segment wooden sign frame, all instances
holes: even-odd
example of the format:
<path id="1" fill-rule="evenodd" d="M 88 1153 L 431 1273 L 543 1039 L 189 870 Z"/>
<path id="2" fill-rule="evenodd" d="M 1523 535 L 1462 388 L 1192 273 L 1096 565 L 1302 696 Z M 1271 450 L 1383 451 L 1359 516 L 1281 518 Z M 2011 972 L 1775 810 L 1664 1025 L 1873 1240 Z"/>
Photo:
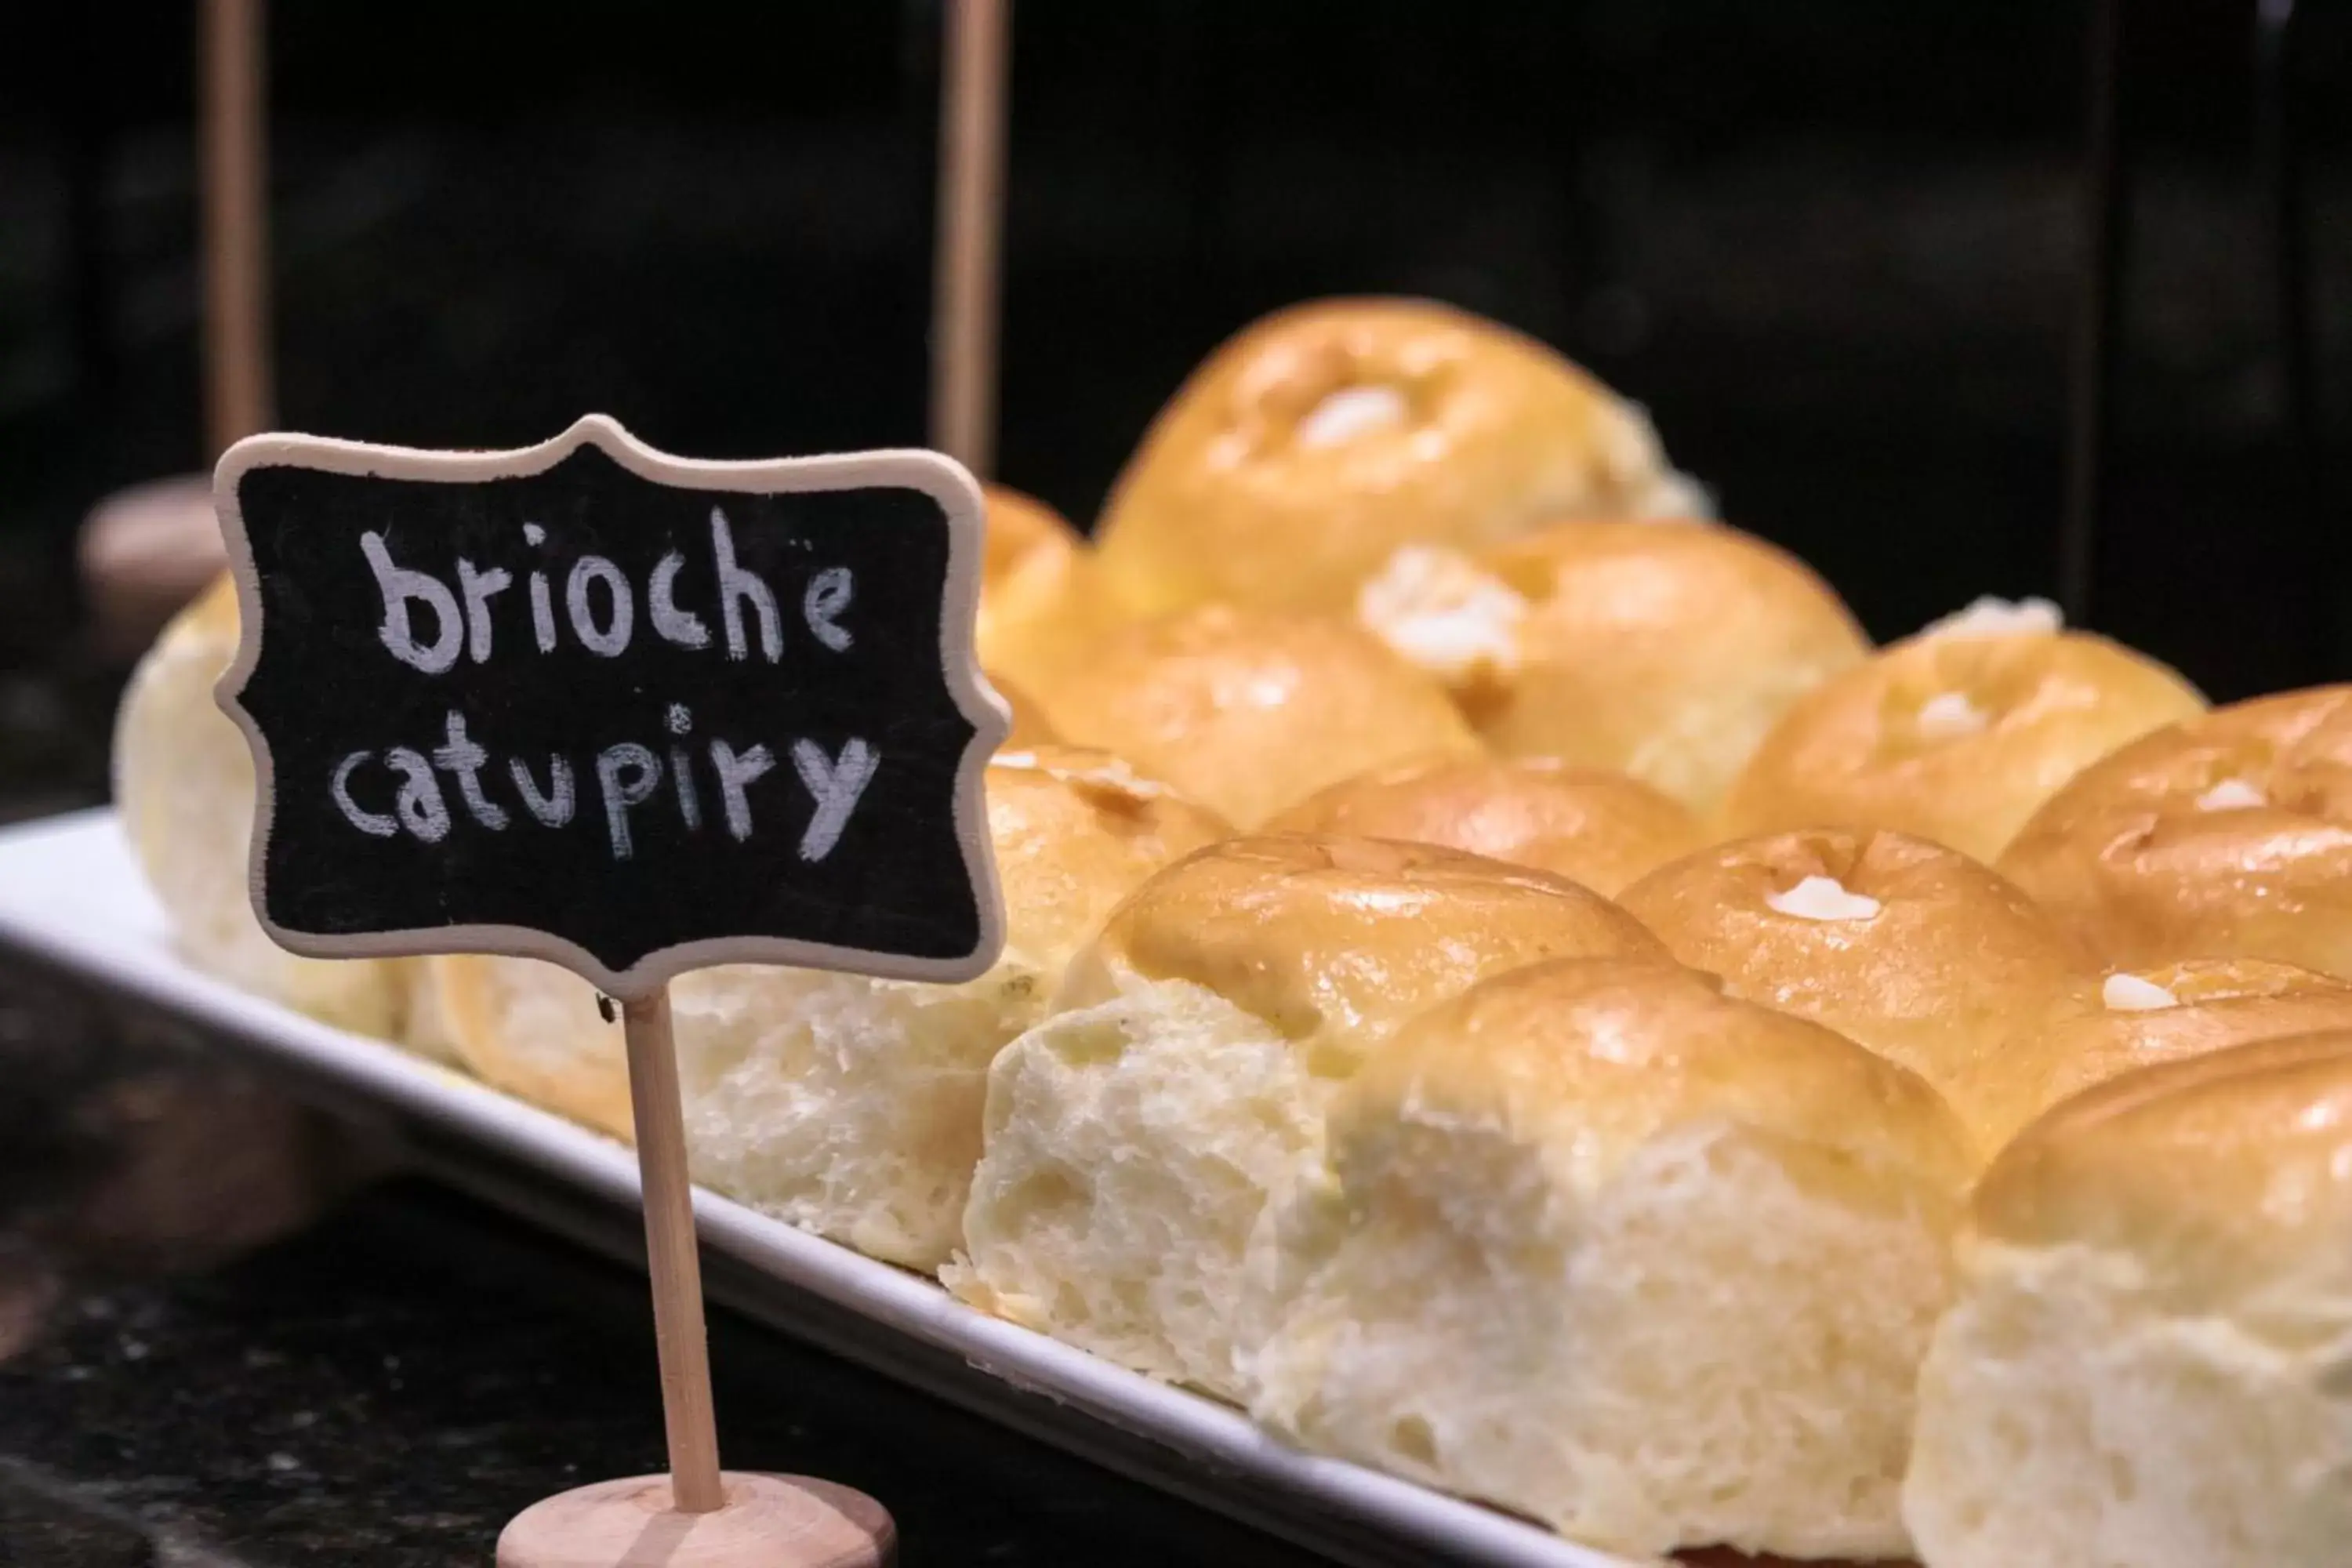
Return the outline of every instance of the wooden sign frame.
<path id="1" fill-rule="evenodd" d="M 960 464 L 936 452 L 910 449 L 755 461 L 699 460 L 675 457 L 646 445 L 608 416 L 592 414 L 548 442 L 524 448 L 475 452 L 433 451 L 286 434 L 253 436 L 230 447 L 215 468 L 214 490 L 243 620 L 237 656 L 215 689 L 217 702 L 243 731 L 256 763 L 256 805 L 248 874 L 255 910 L 270 937 L 290 952 L 319 958 L 364 958 L 476 952 L 545 960 L 577 973 L 607 994 L 625 999 L 650 998 L 683 971 L 727 963 L 785 964 L 950 984 L 974 978 L 991 966 L 1002 948 L 1004 919 L 986 819 L 982 784 L 986 763 L 1010 728 L 1009 711 L 981 673 L 971 641 L 981 574 L 984 504 L 978 484 Z M 259 582 L 239 502 L 239 483 L 253 469 L 282 466 L 425 482 L 467 483 L 543 473 L 584 447 L 594 447 L 640 479 L 670 489 L 769 495 L 888 487 L 922 491 L 940 504 L 949 529 L 949 568 L 943 590 L 939 655 L 942 683 L 973 732 L 958 764 L 953 789 L 954 834 L 978 904 L 978 940 L 970 952 L 951 958 L 915 957 L 773 936 L 709 937 L 665 946 L 616 971 L 566 938 L 520 925 L 465 924 L 341 934 L 288 931 L 270 920 L 264 893 L 266 857 L 277 805 L 271 751 L 261 728 L 238 700 L 260 659 L 265 627 Z"/>

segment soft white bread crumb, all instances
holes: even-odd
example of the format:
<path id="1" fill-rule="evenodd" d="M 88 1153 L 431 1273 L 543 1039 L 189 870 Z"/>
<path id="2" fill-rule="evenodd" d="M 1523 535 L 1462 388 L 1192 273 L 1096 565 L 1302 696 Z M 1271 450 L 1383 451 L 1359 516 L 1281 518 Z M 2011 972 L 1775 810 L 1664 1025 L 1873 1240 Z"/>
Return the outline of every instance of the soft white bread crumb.
<path id="1" fill-rule="evenodd" d="M 115 799 L 133 853 L 170 920 L 174 947 L 195 966 L 324 1022 L 388 1039 L 400 1035 L 405 979 L 394 963 L 374 960 L 316 961 L 287 952 L 265 933 L 252 910 L 248 864 L 257 787 L 247 739 L 215 703 L 214 689 L 237 649 L 239 618 L 233 585 L 225 576 L 173 620 L 135 669 L 118 715 L 113 756 Z"/>
<path id="2" fill-rule="evenodd" d="M 984 1148 L 963 1222 L 968 1258 L 942 1276 L 964 1300 L 1142 1371 L 1236 1399 L 1247 1393 L 1237 1361 L 1238 1316 L 1252 1237 L 1265 1211 L 1320 1153 L 1321 1113 L 1330 1096 L 1406 1016 L 1486 975 L 1560 953 L 1628 952 L 1664 963 L 1657 942 L 1621 910 L 1570 882 L 1427 846 L 1299 836 L 1235 839 L 1167 868 L 1139 888 L 1069 970 L 1055 1015 L 1006 1047 L 989 1075 Z"/>
<path id="3" fill-rule="evenodd" d="M 2063 1104 L 2021 1134 L 1979 1185 L 1959 1249 L 1960 1293 L 1938 1328 L 1925 1369 L 1904 1515 L 1932 1568 L 2336 1568 L 2352 1541 L 2352 1032 L 2266 1041 L 2123 1076 Z"/>
<path id="4" fill-rule="evenodd" d="M 670 986 L 690 1156 L 697 1180 L 762 1211 L 908 1268 L 937 1268 L 957 1247 L 971 1168 L 978 1157 L 986 1070 L 1000 1047 L 1042 1016 L 1065 963 L 1125 892 L 1154 868 L 1224 835 L 1223 822 L 1097 752 L 1042 747 L 994 759 L 987 773 L 989 824 L 1005 899 L 1008 940 L 1000 961 L 980 978 L 955 986 L 776 967 L 730 965 L 684 973 Z M 436 960 L 445 1005 L 464 1057 L 486 1079 L 623 1136 L 629 1131 L 627 1089 L 619 1028 L 598 1020 L 587 984 L 541 964 L 476 958 Z"/>
<path id="5" fill-rule="evenodd" d="M 969 1261 L 945 1271 L 951 1289 L 998 1315 L 1054 1333 L 1139 1372 L 1230 1395 L 1236 1390 L 1232 1324 L 1243 1261 L 1269 1193 L 1285 1191 L 1319 1146 L 1326 1089 L 1267 1021 L 1186 980 L 1139 984 L 1130 994 L 1052 1017 L 1020 1037 L 999 1057 L 989 1084 L 985 1142 L 964 1223 Z"/>
<path id="6" fill-rule="evenodd" d="M 1726 997 L 1694 972 L 1624 962 L 1568 960 L 1492 979 L 1413 1021 L 1339 1095 L 1330 1115 L 1328 1163 L 1276 1212 L 1257 1275 L 1274 1328 L 1252 1359 L 1258 1417 L 1303 1443 L 1529 1514 L 1581 1541 L 1643 1554 L 1707 1542 L 1792 1555 L 1901 1556 L 1906 1545 L 1896 1518 L 1917 1361 L 1945 1294 L 1947 1237 L 1966 1172 L 1958 1128 L 1932 1091 L 1913 1076 L 1821 1027 Z"/>

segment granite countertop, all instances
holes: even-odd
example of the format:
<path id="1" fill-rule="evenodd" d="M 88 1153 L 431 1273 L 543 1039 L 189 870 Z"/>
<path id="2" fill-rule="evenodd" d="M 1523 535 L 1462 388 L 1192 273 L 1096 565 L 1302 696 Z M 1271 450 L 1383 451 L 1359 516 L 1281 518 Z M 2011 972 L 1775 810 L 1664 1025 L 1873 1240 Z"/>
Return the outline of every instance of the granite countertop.
<path id="1" fill-rule="evenodd" d="M 662 1426 L 644 1278 L 545 1235 L 395 1163 L 367 1131 L 304 1107 L 236 1061 L 119 1018 L 68 982 L 0 960 L 0 1563 L 14 1568 L 112 1568 L 112 1564 L 408 1568 L 487 1563 L 502 1522 L 537 1498 L 588 1479 L 659 1469 Z M 737 1467 L 816 1474 L 871 1492 L 895 1515 L 906 1563 L 1302 1565 L 1319 1561 L 719 1310 L 709 1322 L 723 1454 Z"/>

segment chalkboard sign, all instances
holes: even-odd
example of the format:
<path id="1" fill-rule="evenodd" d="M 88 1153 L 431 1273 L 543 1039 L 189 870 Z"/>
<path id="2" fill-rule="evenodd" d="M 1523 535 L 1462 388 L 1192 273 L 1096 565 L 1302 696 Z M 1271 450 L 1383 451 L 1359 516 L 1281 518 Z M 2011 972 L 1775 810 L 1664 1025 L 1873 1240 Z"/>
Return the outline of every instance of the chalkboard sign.
<path id="1" fill-rule="evenodd" d="M 320 957 L 485 950 L 563 963 L 614 994 L 645 995 L 682 970 L 721 962 L 773 962 L 934 980 L 968 979 L 994 961 L 1003 926 L 981 795 L 982 771 L 1007 722 L 970 651 L 983 520 L 978 486 L 960 466 L 933 452 L 890 452 L 745 463 L 684 461 L 647 448 L 609 419 L 592 416 L 550 444 L 513 453 L 434 453 L 290 436 L 259 436 L 232 447 L 216 468 L 215 495 L 244 611 L 243 646 L 219 697 L 251 741 L 260 783 L 252 866 L 255 907 L 273 937 L 290 950 Z"/>

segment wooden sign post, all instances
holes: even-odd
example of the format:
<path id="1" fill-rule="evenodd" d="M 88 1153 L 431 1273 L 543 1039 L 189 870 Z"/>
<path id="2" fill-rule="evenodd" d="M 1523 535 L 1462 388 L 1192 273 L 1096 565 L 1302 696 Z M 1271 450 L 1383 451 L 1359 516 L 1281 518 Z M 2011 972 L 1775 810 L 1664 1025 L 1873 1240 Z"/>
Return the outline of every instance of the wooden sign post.
<path id="1" fill-rule="evenodd" d="M 934 284 L 931 427 L 934 444 L 984 477 L 992 470 L 994 454 L 1003 194 L 1007 131 L 1011 0 L 948 0 L 945 6 Z"/>
<path id="2" fill-rule="evenodd" d="M 215 494 L 240 594 L 244 642 L 218 695 L 251 743 L 259 784 L 252 876 L 256 912 L 273 937 L 294 952 L 331 957 L 489 951 L 568 965 L 621 1003 L 638 1147 L 671 1472 L 586 1487 L 536 1504 L 507 1528 L 498 1554 L 504 1567 L 844 1568 L 889 1560 L 890 1522 L 872 1501 L 824 1482 L 719 1469 L 667 981 L 685 969 L 722 963 L 777 963 L 941 982 L 977 976 L 1002 948 L 1002 910 L 984 824 L 982 773 L 1008 721 L 971 657 L 983 503 L 971 474 L 938 453 L 903 451 L 736 464 L 675 459 L 595 416 L 545 446 L 505 453 L 434 453 L 275 434 L 242 440 L 218 464 Z"/>
<path id="3" fill-rule="evenodd" d="M 203 0 L 200 77 L 205 395 L 207 437 L 213 454 L 269 426 L 271 400 L 268 272 L 265 0 Z"/>

